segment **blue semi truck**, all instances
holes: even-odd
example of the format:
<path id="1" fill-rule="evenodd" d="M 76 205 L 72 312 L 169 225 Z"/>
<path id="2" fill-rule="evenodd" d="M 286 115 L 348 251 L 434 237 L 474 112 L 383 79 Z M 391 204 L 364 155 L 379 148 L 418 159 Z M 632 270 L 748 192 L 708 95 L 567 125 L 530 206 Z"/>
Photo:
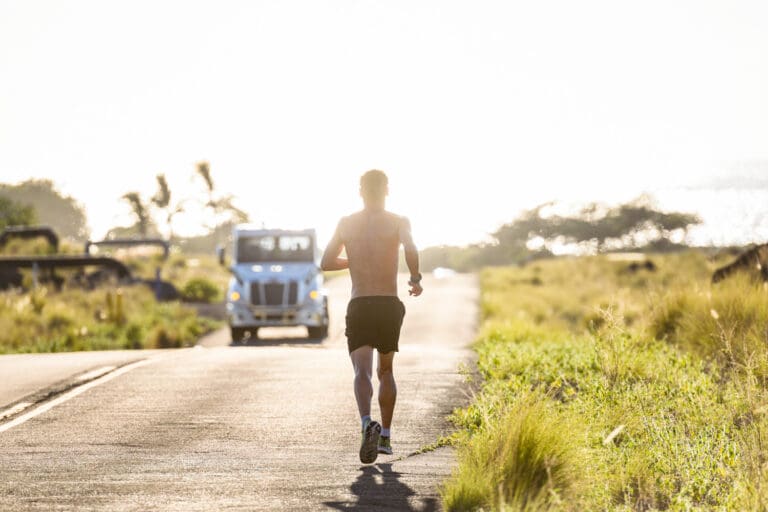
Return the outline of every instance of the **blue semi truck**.
<path id="1" fill-rule="evenodd" d="M 233 249 L 230 270 L 232 274 L 226 295 L 226 310 L 233 342 L 257 338 L 259 328 L 269 326 L 306 326 L 309 338 L 320 339 L 327 337 L 329 321 L 327 295 L 323 287 L 323 275 L 319 265 L 320 251 L 316 242 L 316 235 L 314 229 L 298 230 L 285 230 L 256 228 L 248 225 L 237 225 L 233 231 Z"/>

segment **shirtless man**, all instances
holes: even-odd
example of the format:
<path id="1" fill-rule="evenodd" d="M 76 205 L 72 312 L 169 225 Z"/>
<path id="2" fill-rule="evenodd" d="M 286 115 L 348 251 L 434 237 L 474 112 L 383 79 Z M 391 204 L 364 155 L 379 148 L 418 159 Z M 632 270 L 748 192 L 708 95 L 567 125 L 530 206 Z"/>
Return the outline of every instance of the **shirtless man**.
<path id="1" fill-rule="evenodd" d="M 360 178 L 360 194 L 364 203 L 363 210 L 341 219 L 323 255 L 321 266 L 323 270 L 349 269 L 352 282 L 352 291 L 346 318 L 346 333 L 350 355 L 354 371 L 354 391 L 362 424 L 361 463 L 374 463 L 378 453 L 391 454 L 390 429 L 396 398 L 396 386 L 393 374 L 393 358 L 398 349 L 400 330 L 405 312 L 404 304 L 398 299 L 397 280 L 399 246 L 403 244 L 407 266 L 410 272 L 409 294 L 418 297 L 422 292 L 418 253 L 412 238 L 410 224 L 407 218 L 385 211 L 385 199 L 388 192 L 388 180 L 384 171 L 370 170 Z M 377 374 L 379 381 L 378 399 L 382 418 L 382 425 L 371 419 L 371 400 L 373 395 L 372 372 L 374 347 L 378 352 Z M 340 256 L 345 248 L 346 258 Z"/>

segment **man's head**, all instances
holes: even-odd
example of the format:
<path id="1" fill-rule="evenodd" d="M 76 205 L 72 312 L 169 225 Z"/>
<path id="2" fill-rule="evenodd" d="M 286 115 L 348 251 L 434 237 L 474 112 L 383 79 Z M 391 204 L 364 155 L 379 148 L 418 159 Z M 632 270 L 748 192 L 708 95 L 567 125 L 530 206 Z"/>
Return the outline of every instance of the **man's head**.
<path id="1" fill-rule="evenodd" d="M 360 179 L 360 194 L 366 203 L 377 203 L 382 202 L 388 193 L 388 179 L 385 173 L 379 170 L 370 170 L 363 174 Z"/>

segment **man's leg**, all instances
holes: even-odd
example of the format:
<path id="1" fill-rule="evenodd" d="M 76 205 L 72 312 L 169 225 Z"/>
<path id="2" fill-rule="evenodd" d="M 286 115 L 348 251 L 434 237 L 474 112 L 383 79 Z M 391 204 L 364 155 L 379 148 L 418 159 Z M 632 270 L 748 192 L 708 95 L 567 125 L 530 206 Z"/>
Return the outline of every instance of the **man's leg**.
<path id="1" fill-rule="evenodd" d="M 359 412 L 361 417 L 370 416 L 371 406 L 371 401 L 373 393 L 372 377 L 373 357 L 373 348 L 367 344 L 352 351 L 350 355 L 354 371 L 354 391 Z"/>
<path id="2" fill-rule="evenodd" d="M 382 417 L 382 428 L 389 430 L 391 423 L 395 405 L 397 392 L 396 385 L 393 373 L 393 362 L 395 351 L 384 354 L 378 353 L 378 360 L 377 373 L 379 381 L 379 388 L 378 397 L 380 409 Z"/>
<path id="3" fill-rule="evenodd" d="M 382 426 L 377 422 L 370 419 L 370 409 L 373 392 L 372 380 L 373 348 L 369 346 L 362 346 L 352 351 L 351 356 L 355 375 L 354 380 L 354 389 L 358 407 L 362 422 L 362 437 L 359 455 L 362 463 L 369 464 L 375 462 L 378 452 L 378 444 Z"/>

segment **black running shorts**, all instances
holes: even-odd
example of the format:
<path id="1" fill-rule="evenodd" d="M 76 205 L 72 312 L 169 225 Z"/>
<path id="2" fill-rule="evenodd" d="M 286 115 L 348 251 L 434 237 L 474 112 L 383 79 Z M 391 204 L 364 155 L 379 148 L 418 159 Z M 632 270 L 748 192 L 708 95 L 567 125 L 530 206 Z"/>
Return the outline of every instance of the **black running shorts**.
<path id="1" fill-rule="evenodd" d="M 405 306 L 396 296 L 369 296 L 353 298 L 348 305 L 346 317 L 346 329 L 345 333 L 348 339 L 348 347 L 350 353 L 361 346 L 368 345 L 376 349 L 381 353 L 387 353 L 398 350 L 398 345 L 401 327 L 405 313 Z"/>

